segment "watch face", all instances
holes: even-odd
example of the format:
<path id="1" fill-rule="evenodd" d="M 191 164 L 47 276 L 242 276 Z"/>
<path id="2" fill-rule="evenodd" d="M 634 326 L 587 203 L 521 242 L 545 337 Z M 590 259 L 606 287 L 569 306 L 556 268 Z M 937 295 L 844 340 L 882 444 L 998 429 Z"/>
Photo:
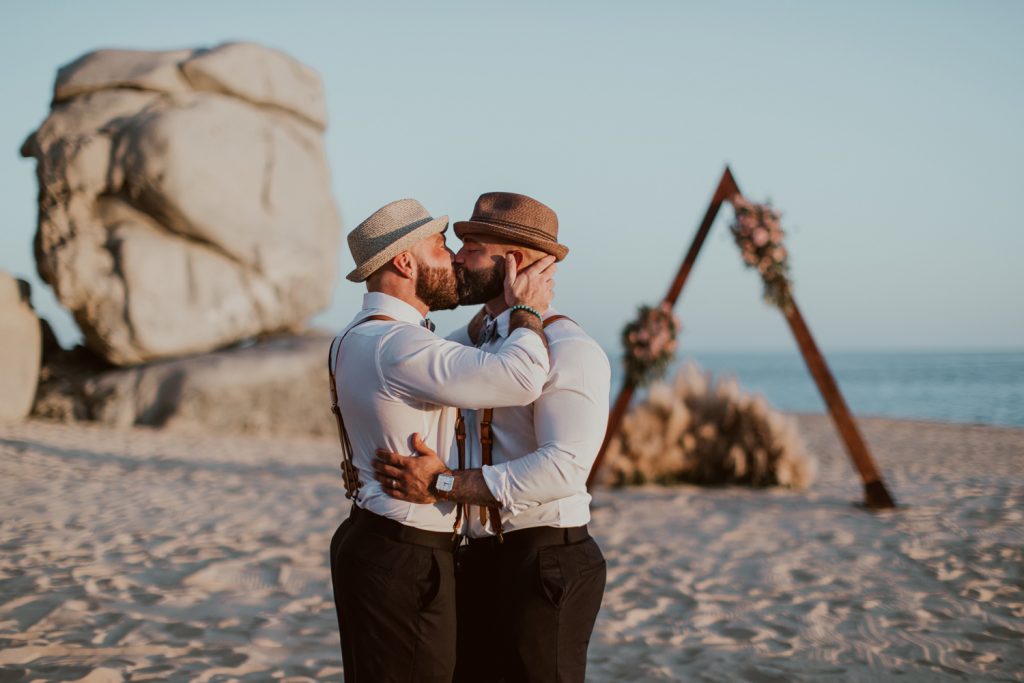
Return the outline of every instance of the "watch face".
<path id="1" fill-rule="evenodd" d="M 445 492 L 449 492 L 452 490 L 454 482 L 454 476 L 449 474 L 438 474 L 436 486 L 439 491 Z"/>

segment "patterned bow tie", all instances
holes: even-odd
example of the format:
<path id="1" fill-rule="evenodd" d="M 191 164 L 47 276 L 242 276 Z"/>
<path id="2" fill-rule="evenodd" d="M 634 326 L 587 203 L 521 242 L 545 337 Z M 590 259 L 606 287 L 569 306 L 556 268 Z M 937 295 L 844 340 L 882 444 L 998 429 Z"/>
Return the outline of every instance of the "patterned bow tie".
<path id="1" fill-rule="evenodd" d="M 427 318 L 424 318 L 420 324 L 424 327 L 428 329 L 429 331 L 433 332 L 435 331 L 435 327 L 434 323 Z"/>
<path id="2" fill-rule="evenodd" d="M 489 343 L 498 337 L 498 331 L 497 320 L 488 316 L 485 320 L 484 326 L 480 332 L 476 346 L 481 347 Z"/>

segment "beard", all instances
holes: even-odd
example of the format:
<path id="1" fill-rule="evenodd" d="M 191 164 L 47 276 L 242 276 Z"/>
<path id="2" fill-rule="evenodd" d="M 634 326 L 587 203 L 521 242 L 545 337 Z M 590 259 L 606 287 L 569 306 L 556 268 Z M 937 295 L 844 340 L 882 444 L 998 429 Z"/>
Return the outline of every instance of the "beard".
<path id="1" fill-rule="evenodd" d="M 426 304 L 431 311 L 454 309 L 459 303 L 458 287 L 454 271 L 451 267 L 431 267 L 420 264 L 415 286 L 416 296 Z"/>
<path id="2" fill-rule="evenodd" d="M 473 271 L 463 266 L 456 265 L 455 269 L 458 291 L 459 305 L 465 305 L 484 304 L 504 294 L 505 261 L 498 261 L 491 268 L 477 271 Z"/>

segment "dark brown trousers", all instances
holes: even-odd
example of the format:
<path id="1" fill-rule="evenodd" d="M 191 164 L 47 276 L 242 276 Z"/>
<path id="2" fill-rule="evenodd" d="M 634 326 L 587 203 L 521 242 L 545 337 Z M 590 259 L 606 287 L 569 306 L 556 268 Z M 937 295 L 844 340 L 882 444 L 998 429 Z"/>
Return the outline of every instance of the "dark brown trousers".
<path id="1" fill-rule="evenodd" d="M 456 584 L 458 617 L 456 683 L 582 683 L 585 678 L 587 650 L 605 588 L 606 564 L 600 549 L 583 527 L 573 530 L 544 528 L 506 532 L 503 545 L 490 541 L 463 546 L 457 555 Z"/>

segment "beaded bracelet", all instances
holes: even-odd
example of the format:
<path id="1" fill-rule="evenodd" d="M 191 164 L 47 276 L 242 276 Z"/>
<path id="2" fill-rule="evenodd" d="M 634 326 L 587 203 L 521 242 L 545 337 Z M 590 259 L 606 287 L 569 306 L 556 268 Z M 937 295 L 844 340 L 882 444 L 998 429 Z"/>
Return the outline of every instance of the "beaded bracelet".
<path id="1" fill-rule="evenodd" d="M 543 316 L 535 309 L 529 306 L 520 304 L 512 306 L 511 310 L 512 314 L 517 310 L 521 310 L 525 311 L 534 315 L 543 323 Z"/>

